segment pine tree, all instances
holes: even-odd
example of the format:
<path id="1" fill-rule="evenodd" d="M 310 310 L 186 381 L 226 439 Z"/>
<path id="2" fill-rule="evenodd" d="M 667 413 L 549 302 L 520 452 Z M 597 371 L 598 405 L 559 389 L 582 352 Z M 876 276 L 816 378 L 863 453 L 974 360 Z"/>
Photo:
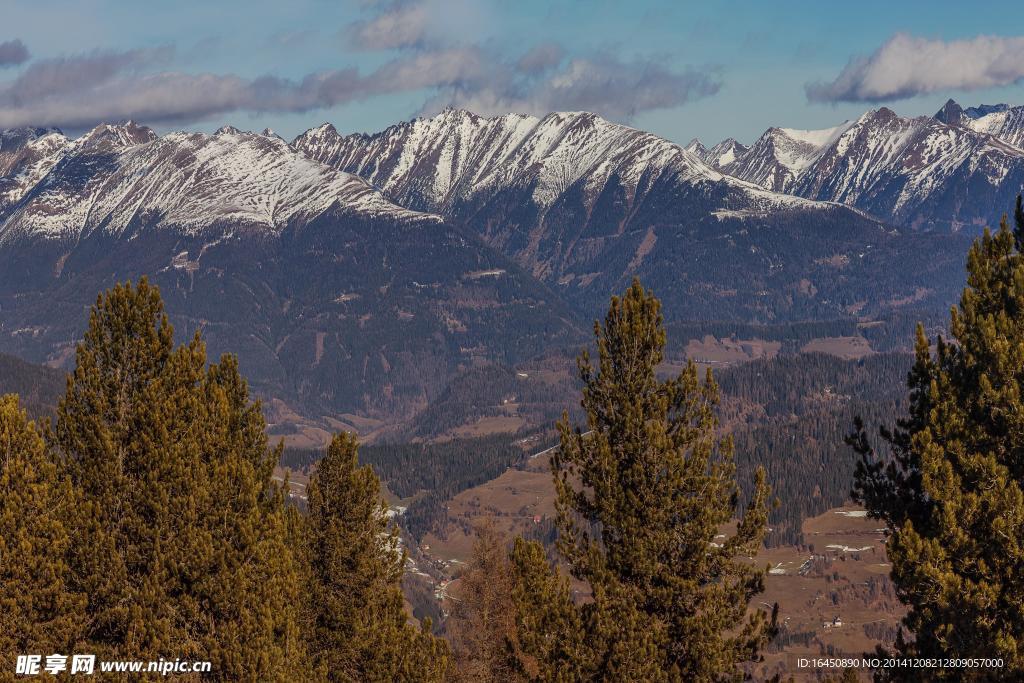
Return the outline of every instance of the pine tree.
<path id="1" fill-rule="evenodd" d="M 450 663 L 445 641 L 431 635 L 429 620 L 420 629 L 409 624 L 400 587 L 406 557 L 398 541 L 398 529 L 389 520 L 377 477 L 369 466 L 359 467 L 356 438 L 346 433 L 336 435 L 310 481 L 308 492 L 309 512 L 307 533 L 312 583 L 309 593 L 315 615 L 310 650 L 316 668 L 325 672 L 330 681 L 442 681 Z"/>
<path id="2" fill-rule="evenodd" d="M 0 396 L 0 661 L 4 677 L 14 671 L 14 656 L 18 654 L 43 654 L 70 652 L 81 626 L 79 616 L 84 601 L 68 589 L 66 555 L 72 541 L 65 524 L 71 497 L 67 480 L 61 477 L 42 437 L 20 408 L 15 395 Z"/>
<path id="3" fill-rule="evenodd" d="M 774 629 L 774 617 L 748 607 L 752 598 L 763 590 L 764 570 L 747 560 L 760 547 L 766 528 L 769 493 L 762 470 L 757 473 L 755 487 L 735 532 L 720 542 L 715 539 L 736 514 L 738 495 L 730 440 L 717 438 L 717 388 L 709 372 L 702 383 L 692 362 L 679 376 L 659 382 L 654 371 L 662 359 L 666 339 L 658 300 L 635 280 L 623 298 L 614 297 L 603 325 L 595 323 L 598 361 L 596 369 L 585 351 L 578 360 L 588 429 L 572 429 L 566 416 L 559 424 L 562 445 L 551 461 L 557 495 L 559 553 L 574 577 L 589 585 L 593 599 L 577 608 L 590 659 L 572 679 L 671 681 L 707 681 L 741 677 L 740 664 L 754 659 Z M 540 571 L 539 548 L 518 547 L 517 566 L 528 577 Z M 543 590 L 556 592 L 552 602 L 564 610 L 565 590 L 549 582 Z M 529 634 L 523 634 L 525 652 L 530 653 Z M 549 643 L 541 635 L 534 635 L 534 642 Z"/>
<path id="4" fill-rule="evenodd" d="M 457 680 L 487 683 L 508 683 L 525 680 L 520 674 L 513 648 L 518 641 L 513 593 L 515 588 L 509 556 L 505 541 L 491 519 L 477 527 L 473 552 L 465 570 L 458 579 L 451 612 L 445 622 L 446 636 L 452 647 Z"/>
<path id="5" fill-rule="evenodd" d="M 1014 216 L 1015 222 L 1014 234 L 1016 246 L 1018 252 L 1024 252 L 1024 203 L 1022 203 L 1022 195 L 1018 194 L 1016 201 Z"/>
<path id="6" fill-rule="evenodd" d="M 515 638 L 511 649 L 516 658 L 518 671 L 528 680 L 564 683 L 587 680 L 593 677 L 592 665 L 593 653 L 589 648 L 580 611 L 573 601 L 568 579 L 552 569 L 541 543 L 516 538 L 510 558 L 513 571 L 513 601 L 516 619 Z"/>
<path id="7" fill-rule="evenodd" d="M 914 637 L 898 640 L 897 650 L 903 654 L 928 657 L 1002 657 L 1006 668 L 976 672 L 980 678 L 1024 678 L 1024 353 L 1024 263 L 1005 215 L 995 235 L 987 230 L 969 251 L 967 285 L 950 318 L 951 343 L 939 337 L 933 353 L 921 325 L 917 329 L 916 362 L 908 378 L 910 414 L 893 428 L 880 430 L 885 449 L 876 454 L 860 420 L 848 441 L 859 455 L 854 493 L 872 515 L 885 521 L 890 532 L 886 546 L 898 595 L 910 608 L 904 622 Z M 962 671 L 930 671 L 931 678 L 958 679 Z M 916 672 L 903 671 L 898 676 L 915 678 Z"/>
<path id="8" fill-rule="evenodd" d="M 197 432 L 196 447 L 201 455 L 209 495 L 199 509 L 198 524 L 205 538 L 204 553 L 195 553 L 191 566 L 195 582 L 195 593 L 207 613 L 217 614 L 219 622 L 211 629 L 195 628 L 204 635 L 202 648 L 217 655 L 218 674 L 228 681 L 254 677 L 261 680 L 312 680 L 301 613 L 305 597 L 303 557 L 295 540 L 296 512 L 286 507 L 286 488 L 272 482 L 273 469 L 280 458 L 282 446 L 269 450 L 261 404 L 250 401 L 248 386 L 240 374 L 237 359 L 229 354 L 208 369 L 203 386 L 203 431 Z M 202 611 L 194 616 L 204 619 Z"/>
<path id="9" fill-rule="evenodd" d="M 301 588 L 295 559 L 288 546 L 283 496 L 269 478 L 279 452 L 268 452 L 260 406 L 249 401 L 247 387 L 232 356 L 207 369 L 205 350 L 198 336 L 177 349 L 158 291 L 143 280 L 136 286 L 118 286 L 99 297 L 83 341 L 77 349 L 77 365 L 58 410 L 55 441 L 73 486 L 78 506 L 72 521 L 75 542 L 70 557 L 73 587 L 87 596 L 85 644 L 98 654 L 112 658 L 212 660 L 214 679 L 291 680 L 302 674 L 303 646 L 296 622 Z"/>

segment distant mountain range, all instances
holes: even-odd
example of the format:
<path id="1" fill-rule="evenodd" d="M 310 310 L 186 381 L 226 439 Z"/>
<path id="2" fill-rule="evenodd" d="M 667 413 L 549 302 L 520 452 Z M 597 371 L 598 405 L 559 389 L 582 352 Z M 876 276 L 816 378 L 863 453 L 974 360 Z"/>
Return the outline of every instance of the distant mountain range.
<path id="1" fill-rule="evenodd" d="M 816 202 L 769 190 L 720 172 L 686 149 L 649 133 L 612 123 L 590 113 L 556 113 L 540 118 L 514 115 L 486 118 L 461 110 L 448 110 L 435 117 L 398 124 L 374 135 L 342 135 L 329 124 L 305 132 L 292 143 L 295 148 L 331 167 L 363 177 L 399 205 L 444 216 L 449 221 L 472 232 L 551 287 L 587 319 L 601 313 L 611 293 L 621 291 L 635 275 L 658 292 L 671 319 L 789 320 L 840 316 L 859 301 L 872 310 L 911 295 L 919 286 L 891 277 L 897 264 L 917 264 L 919 247 L 880 220 L 835 202 Z"/>
<path id="2" fill-rule="evenodd" d="M 934 117 L 903 118 L 883 107 L 829 129 L 810 131 L 771 127 L 743 153 L 721 157 L 720 163 L 710 150 L 703 157 L 718 170 L 769 189 L 810 199 L 838 202 L 855 207 L 894 225 L 920 229 L 955 229 L 994 223 L 1024 186 L 1024 108 L 1005 105 L 983 105 L 965 110 L 951 99 Z M 730 138 L 721 145 L 735 145 Z M 699 141 L 690 144 L 703 148 Z"/>
<path id="3" fill-rule="evenodd" d="M 588 321 L 602 312 L 609 298 L 637 275 L 661 297 L 669 320 L 795 321 L 878 316 L 912 307 L 946 308 L 961 286 L 964 249 L 973 231 L 958 229 L 994 220 L 1024 183 L 1019 108 L 961 110 L 956 118 L 902 119 L 884 108 L 825 132 L 773 128 L 748 148 L 731 138 L 707 150 L 698 140 L 685 147 L 585 112 L 487 118 L 457 109 L 399 124 L 372 135 L 343 135 L 328 123 L 287 142 L 269 130 L 254 134 L 225 126 L 214 134 L 172 133 L 161 136 L 136 123 L 102 125 L 74 140 L 51 128 L 0 131 L 0 350 L 56 365 L 68 363 L 98 290 L 147 273 L 161 287 L 173 321 L 182 335 L 202 328 L 212 354 L 236 351 L 260 392 L 312 415 L 404 416 L 428 403 L 457 371 L 482 362 L 515 363 L 552 347 L 581 344 Z"/>
<path id="4" fill-rule="evenodd" d="M 459 367 L 483 360 L 512 362 L 580 337 L 573 313 L 543 285 L 473 236 L 433 215 L 397 207 L 361 178 L 314 162 L 276 137 L 224 129 L 216 134 L 178 133 L 158 137 L 149 129 L 131 123 L 100 127 L 75 140 L 49 140 L 58 133 L 20 135 L 24 153 L 6 150 L 10 159 L 22 159 L 0 227 L 0 347 L 26 358 L 58 364 L 69 362 L 97 293 L 117 282 L 146 274 L 159 285 L 180 336 L 201 328 L 212 355 L 236 351 L 259 390 L 315 414 L 399 415 L 423 405 Z M 45 142 L 50 155 L 39 160 L 32 148 Z"/>

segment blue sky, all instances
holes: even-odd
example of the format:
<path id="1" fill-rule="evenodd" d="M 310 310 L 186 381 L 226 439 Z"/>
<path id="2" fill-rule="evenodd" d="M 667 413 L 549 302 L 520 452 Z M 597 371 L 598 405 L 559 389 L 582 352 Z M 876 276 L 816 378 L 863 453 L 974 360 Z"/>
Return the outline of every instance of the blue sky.
<path id="1" fill-rule="evenodd" d="M 287 138 L 327 120 L 344 132 L 379 130 L 394 122 L 454 104 L 489 114 L 512 110 L 538 114 L 553 109 L 587 109 L 683 143 L 696 136 L 710 144 L 730 135 L 748 143 L 769 126 L 824 128 L 883 104 L 904 115 L 931 114 L 950 96 L 965 104 L 1001 102 L 1024 105 L 1024 40 L 1017 3 L 862 2 L 614 2 L 439 0 L 351 0 L 227 1 L 5 0 L 0 27 L 0 126 L 57 125 L 75 132 L 101 121 L 133 117 L 162 131 L 181 128 L 207 130 L 229 123 L 247 129 L 274 128 Z"/>

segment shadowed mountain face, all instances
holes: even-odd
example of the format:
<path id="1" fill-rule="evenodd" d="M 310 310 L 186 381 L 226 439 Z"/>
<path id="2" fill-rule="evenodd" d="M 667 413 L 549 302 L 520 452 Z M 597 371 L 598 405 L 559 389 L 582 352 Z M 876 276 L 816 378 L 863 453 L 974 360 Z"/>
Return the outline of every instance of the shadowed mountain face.
<path id="1" fill-rule="evenodd" d="M 877 220 L 840 205 L 808 201 L 774 192 L 720 173 L 696 156 L 702 146 L 687 150 L 655 136 L 584 113 L 554 113 L 541 119 L 512 115 L 489 119 L 452 109 L 432 118 L 403 123 L 374 135 L 341 135 L 329 124 L 300 135 L 292 145 L 318 161 L 365 178 L 401 206 L 435 212 L 470 230 L 553 288 L 587 318 L 599 314 L 611 293 L 621 291 L 635 274 L 656 290 L 670 318 L 770 320 L 845 316 L 852 307 L 867 314 L 925 292 L 943 297 L 953 291 L 962 256 L 960 240 L 935 239 L 934 243 L 899 234 Z M 745 154 L 741 146 L 719 145 L 717 155 Z"/>
<path id="2" fill-rule="evenodd" d="M 481 360 L 515 362 L 550 346 L 577 340 L 579 331 L 568 310 L 540 283 L 472 236 L 434 216 L 397 208 L 361 179 L 312 162 L 275 137 L 224 131 L 217 135 L 177 134 L 139 138 L 113 129 L 101 144 L 94 134 L 68 144 L 45 178 L 3 214 L 0 229 L 0 348 L 32 360 L 68 363 L 97 293 L 119 281 L 147 275 L 160 287 L 180 339 L 201 328 L 212 356 L 235 351 L 261 394 L 281 398 L 307 414 L 403 415 L 425 404 L 459 368 Z"/>

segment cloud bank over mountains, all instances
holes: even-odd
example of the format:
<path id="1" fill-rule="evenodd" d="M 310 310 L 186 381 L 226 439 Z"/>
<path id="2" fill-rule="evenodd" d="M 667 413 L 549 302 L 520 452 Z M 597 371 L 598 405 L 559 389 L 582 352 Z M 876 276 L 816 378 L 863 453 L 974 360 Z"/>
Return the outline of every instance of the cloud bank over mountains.
<path id="1" fill-rule="evenodd" d="M 1024 81 L 1024 37 L 979 36 L 964 40 L 943 41 L 916 37 L 899 32 L 870 55 L 853 58 L 833 81 L 809 83 L 806 87 L 807 99 L 813 102 L 865 102 L 876 103 L 953 90 L 967 91 L 1015 84 Z"/>
<path id="2" fill-rule="evenodd" d="M 390 57 L 366 72 L 354 66 L 314 71 L 294 80 L 273 75 L 250 78 L 230 73 L 192 73 L 175 68 L 175 49 L 171 46 L 115 51 L 100 51 L 32 61 L 12 80 L 0 84 L 0 128 L 45 125 L 81 130 L 102 121 L 134 119 L 153 125 L 176 125 L 197 122 L 232 113 L 302 113 L 399 92 L 423 96 L 419 114 L 429 114 L 447 106 L 466 107 L 483 114 L 517 112 L 543 114 L 553 110 L 592 110 L 614 120 L 628 121 L 644 111 L 677 106 L 718 92 L 721 84 L 715 69 L 670 68 L 661 57 L 623 56 L 610 50 L 572 55 L 559 43 L 541 42 L 513 54 L 463 38 L 451 31 L 438 30 L 436 8 L 431 9 L 431 0 L 407 0 L 367 5 L 363 17 L 336 32 L 346 46 Z M 30 56 L 20 39 L 0 44 L 0 65 L 25 63 Z"/>
<path id="3" fill-rule="evenodd" d="M 701 124 L 719 133 L 720 119 L 756 119 L 755 132 L 764 124 L 760 110 L 747 101 L 786 94 L 779 106 L 799 108 L 804 98 L 791 91 L 803 89 L 807 102 L 831 104 L 850 117 L 862 103 L 892 102 L 908 98 L 998 88 L 1024 83 L 1024 36 L 968 35 L 949 40 L 906 33 L 883 33 L 884 44 L 851 42 L 843 53 L 802 57 L 794 74 L 792 46 L 781 46 L 767 33 L 749 33 L 732 52 L 719 40 L 720 26 L 692 11 L 672 13 L 667 5 L 641 13 L 606 9 L 583 16 L 569 5 L 510 9 L 491 0 L 361 0 L 329 11 L 288 17 L 292 22 L 252 19 L 235 34 L 203 34 L 207 26 L 171 29 L 148 42 L 138 30 L 114 34 L 136 42 L 106 44 L 107 49 L 95 49 L 91 43 L 65 43 L 38 37 L 26 23 L 24 35 L 0 35 L 0 127 L 56 126 L 75 133 L 100 123 L 132 118 L 159 128 L 222 123 L 227 116 L 246 115 L 267 119 L 276 127 L 307 126 L 326 118 L 354 116 L 360 126 L 414 115 L 429 116 L 448 106 L 468 109 L 487 116 L 512 112 L 543 115 L 551 111 L 587 110 L 623 124 L 638 121 L 668 137 L 697 135 Z M 809 106 L 801 113 L 805 129 L 821 125 L 823 110 Z M 715 106 L 676 111 L 683 105 L 716 95 Z M 679 41 L 672 22 L 691 27 L 690 41 Z M 808 83 L 819 71 L 825 59 L 827 78 Z M 751 60 L 758 61 L 757 82 L 750 82 Z M 35 15 L 27 3 L 21 21 Z"/>

